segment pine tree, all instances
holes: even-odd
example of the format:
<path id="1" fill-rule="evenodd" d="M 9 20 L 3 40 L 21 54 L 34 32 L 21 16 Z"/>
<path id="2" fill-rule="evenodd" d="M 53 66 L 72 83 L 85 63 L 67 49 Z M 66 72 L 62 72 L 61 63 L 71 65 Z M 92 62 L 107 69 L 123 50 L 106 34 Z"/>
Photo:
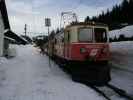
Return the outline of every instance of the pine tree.
<path id="1" fill-rule="evenodd" d="M 88 16 L 85 18 L 85 22 L 89 22 L 90 21 L 90 17 Z"/>
<path id="2" fill-rule="evenodd" d="M 121 18 L 122 16 L 123 23 L 127 22 L 129 17 L 129 13 L 128 9 L 129 3 L 127 0 L 123 0 L 121 7 L 121 11 L 122 9 L 121 14 Z"/>
<path id="3" fill-rule="evenodd" d="M 57 28 L 55 33 L 58 34 L 60 32 L 59 28 Z"/>
<path id="4" fill-rule="evenodd" d="M 133 0 L 130 0 L 129 3 L 128 11 L 129 13 L 129 19 L 128 17 L 129 21 L 128 19 L 129 24 L 133 24 L 133 16 L 132 12 L 133 8 Z"/>
<path id="5" fill-rule="evenodd" d="M 103 12 L 97 16 L 93 16 L 92 18 L 89 18 L 89 16 L 86 17 L 85 22 L 91 20 L 91 21 L 100 22 L 104 23 L 109 25 L 110 29 L 122 28 L 121 27 L 122 23 L 126 23 L 133 24 L 133 16 L 132 12 L 133 8 L 133 0 L 123 0 L 123 2 L 119 5 L 117 5 L 113 6 L 112 10 L 109 11 L 109 9 L 107 9 L 107 12 Z"/>

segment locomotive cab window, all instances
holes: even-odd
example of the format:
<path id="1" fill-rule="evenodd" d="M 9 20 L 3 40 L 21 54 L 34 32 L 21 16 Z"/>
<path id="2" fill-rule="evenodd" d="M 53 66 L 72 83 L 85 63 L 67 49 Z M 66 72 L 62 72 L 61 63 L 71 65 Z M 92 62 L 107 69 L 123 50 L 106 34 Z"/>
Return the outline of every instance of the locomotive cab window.
<path id="1" fill-rule="evenodd" d="M 70 42 L 70 31 L 67 31 L 65 35 L 65 38 L 63 39 L 65 41 L 65 43 L 69 43 Z M 64 39 L 65 39 L 65 40 Z"/>
<path id="2" fill-rule="evenodd" d="M 82 28 L 80 29 L 79 30 L 79 37 L 78 35 L 79 39 L 79 42 L 93 42 L 93 29 L 91 28 Z"/>
<path id="3" fill-rule="evenodd" d="M 106 29 L 102 28 L 96 28 L 94 29 L 95 37 L 95 41 L 98 42 L 107 42 L 107 33 Z"/>

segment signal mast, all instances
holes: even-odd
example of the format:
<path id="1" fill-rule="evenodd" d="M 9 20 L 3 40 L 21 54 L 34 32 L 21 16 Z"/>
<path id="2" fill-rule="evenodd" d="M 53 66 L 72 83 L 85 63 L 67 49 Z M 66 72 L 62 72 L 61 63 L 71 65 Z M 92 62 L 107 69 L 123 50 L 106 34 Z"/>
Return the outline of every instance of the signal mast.
<path id="1" fill-rule="evenodd" d="M 25 24 L 24 31 L 25 37 L 27 34 L 27 24 Z"/>

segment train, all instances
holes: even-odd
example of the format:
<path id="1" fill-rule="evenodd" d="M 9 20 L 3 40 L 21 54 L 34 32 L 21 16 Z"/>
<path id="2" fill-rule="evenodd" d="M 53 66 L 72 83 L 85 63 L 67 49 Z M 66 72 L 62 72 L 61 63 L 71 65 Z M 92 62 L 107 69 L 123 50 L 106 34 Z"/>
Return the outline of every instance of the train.
<path id="1" fill-rule="evenodd" d="M 76 22 L 68 25 L 64 28 L 58 33 L 56 34 L 51 38 L 49 38 L 49 41 L 44 45 L 45 50 L 44 50 L 49 56 L 50 57 L 59 64 L 64 67 L 70 72 L 71 72 L 74 77 L 74 80 L 78 80 L 92 84 L 104 84 L 108 83 L 111 79 L 110 74 L 110 68 L 108 64 L 111 54 L 110 56 L 109 37 L 108 32 L 109 30 L 108 25 L 102 23 L 90 22 Z"/>

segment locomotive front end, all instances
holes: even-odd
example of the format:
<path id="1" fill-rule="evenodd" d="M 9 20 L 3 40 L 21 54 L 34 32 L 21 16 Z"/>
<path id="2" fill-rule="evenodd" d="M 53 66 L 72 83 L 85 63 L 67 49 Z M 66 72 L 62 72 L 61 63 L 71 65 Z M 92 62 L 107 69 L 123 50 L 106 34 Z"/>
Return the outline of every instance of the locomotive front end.
<path id="1" fill-rule="evenodd" d="M 70 45 L 71 59 L 77 61 L 75 60 L 80 61 L 87 61 L 85 60 L 96 62 L 108 62 L 110 58 L 109 44 L 108 33 L 108 27 L 102 26 L 78 26 L 77 29 L 77 34 L 74 35 L 77 35 L 77 41 L 71 43 Z"/>
<path id="2" fill-rule="evenodd" d="M 89 82 L 93 84 L 105 84 L 110 81 L 111 77 L 110 76 L 110 67 L 108 66 L 108 62 L 110 59 L 109 41 L 108 36 L 108 28 L 106 25 L 92 24 L 79 23 L 79 24 L 74 25 L 67 30 L 65 36 L 68 38 L 65 38 L 67 42 L 66 41 L 65 48 L 65 54 L 64 52 L 66 59 L 68 59 L 70 63 L 71 61 L 72 66 L 70 68 L 72 73 L 73 72 L 75 76 L 79 75 L 80 76 L 82 80 Z"/>
<path id="3" fill-rule="evenodd" d="M 108 44 L 98 43 L 92 44 L 86 43 L 88 44 L 84 43 L 73 43 L 71 46 L 71 59 L 77 61 L 85 61 L 98 63 L 96 62 L 101 62 L 105 63 L 103 62 L 108 62 L 110 58 L 109 46 Z"/>

